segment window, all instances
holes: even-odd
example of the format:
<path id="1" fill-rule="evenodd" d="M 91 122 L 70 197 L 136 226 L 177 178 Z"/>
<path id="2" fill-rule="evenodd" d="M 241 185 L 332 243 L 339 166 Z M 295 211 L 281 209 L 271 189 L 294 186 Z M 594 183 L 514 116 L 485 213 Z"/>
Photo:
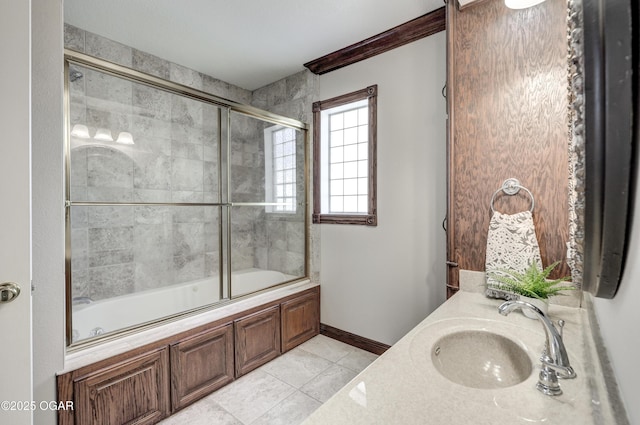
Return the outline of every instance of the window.
<path id="1" fill-rule="evenodd" d="M 358 91 L 324 101 L 314 103 L 314 206 L 313 223 L 319 223 L 377 225 L 376 194 L 376 114 L 377 85 Z"/>
<path id="2" fill-rule="evenodd" d="M 290 213 L 296 213 L 296 133 L 294 129 L 281 126 L 273 126 L 265 129 L 265 174 L 266 182 L 265 186 L 267 202 L 272 202 L 278 205 L 267 206 L 267 212 Z"/>

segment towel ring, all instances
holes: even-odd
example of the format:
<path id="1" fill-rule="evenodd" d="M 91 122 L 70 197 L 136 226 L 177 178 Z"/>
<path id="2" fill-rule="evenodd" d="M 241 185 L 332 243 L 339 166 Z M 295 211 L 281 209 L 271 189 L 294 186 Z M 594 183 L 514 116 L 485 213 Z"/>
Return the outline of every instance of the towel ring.
<path id="1" fill-rule="evenodd" d="M 495 213 L 494 205 L 494 201 L 497 194 L 501 191 L 508 195 L 514 195 L 518 193 L 521 189 L 527 192 L 531 198 L 531 206 L 529 211 L 533 213 L 535 202 L 534 198 L 532 194 L 526 187 L 522 186 L 518 180 L 514 178 L 509 179 L 505 180 L 500 188 L 494 192 L 491 198 L 490 205 L 491 212 Z"/>

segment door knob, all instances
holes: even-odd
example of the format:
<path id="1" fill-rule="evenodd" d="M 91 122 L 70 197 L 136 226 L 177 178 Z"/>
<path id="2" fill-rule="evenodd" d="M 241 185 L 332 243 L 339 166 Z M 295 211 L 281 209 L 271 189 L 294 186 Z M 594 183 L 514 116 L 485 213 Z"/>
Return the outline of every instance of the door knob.
<path id="1" fill-rule="evenodd" d="M 5 282 L 0 284 L 0 303 L 5 303 L 10 302 L 19 296 L 20 292 L 20 287 L 17 283 L 11 282 Z"/>

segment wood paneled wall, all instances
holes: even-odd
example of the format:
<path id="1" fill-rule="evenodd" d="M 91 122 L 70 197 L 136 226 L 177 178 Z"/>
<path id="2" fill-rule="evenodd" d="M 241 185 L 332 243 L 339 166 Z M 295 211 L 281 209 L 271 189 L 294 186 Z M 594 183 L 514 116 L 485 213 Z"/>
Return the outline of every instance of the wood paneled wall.
<path id="1" fill-rule="evenodd" d="M 461 11 L 449 0 L 448 11 L 449 192 L 448 219 L 448 260 L 459 265 L 450 268 L 449 286 L 458 287 L 458 269 L 483 271 L 492 195 L 508 177 L 516 178 L 535 195 L 534 220 L 544 266 L 558 260 L 563 261 L 554 276 L 571 274 L 566 263 L 566 243 L 568 239 L 568 154 L 566 0 L 550 0 L 529 9 L 513 10 L 505 7 L 503 0 L 487 0 Z M 522 191 L 514 196 L 498 196 L 495 205 L 497 211 L 513 213 L 529 208 L 529 197 Z"/>

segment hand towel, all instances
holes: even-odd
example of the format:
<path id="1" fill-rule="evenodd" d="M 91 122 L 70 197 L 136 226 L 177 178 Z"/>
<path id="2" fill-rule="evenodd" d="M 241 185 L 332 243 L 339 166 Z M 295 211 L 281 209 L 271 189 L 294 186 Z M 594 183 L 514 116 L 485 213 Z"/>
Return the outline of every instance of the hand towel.
<path id="1" fill-rule="evenodd" d="M 501 284 L 491 277 L 491 273 L 499 273 L 505 270 L 512 270 L 523 274 L 534 261 L 542 271 L 542 262 L 531 211 L 525 211 L 511 215 L 494 212 L 491 218 L 488 232 L 485 267 L 487 279 L 486 295 L 490 297 L 512 299 L 517 297 L 501 290 Z"/>

